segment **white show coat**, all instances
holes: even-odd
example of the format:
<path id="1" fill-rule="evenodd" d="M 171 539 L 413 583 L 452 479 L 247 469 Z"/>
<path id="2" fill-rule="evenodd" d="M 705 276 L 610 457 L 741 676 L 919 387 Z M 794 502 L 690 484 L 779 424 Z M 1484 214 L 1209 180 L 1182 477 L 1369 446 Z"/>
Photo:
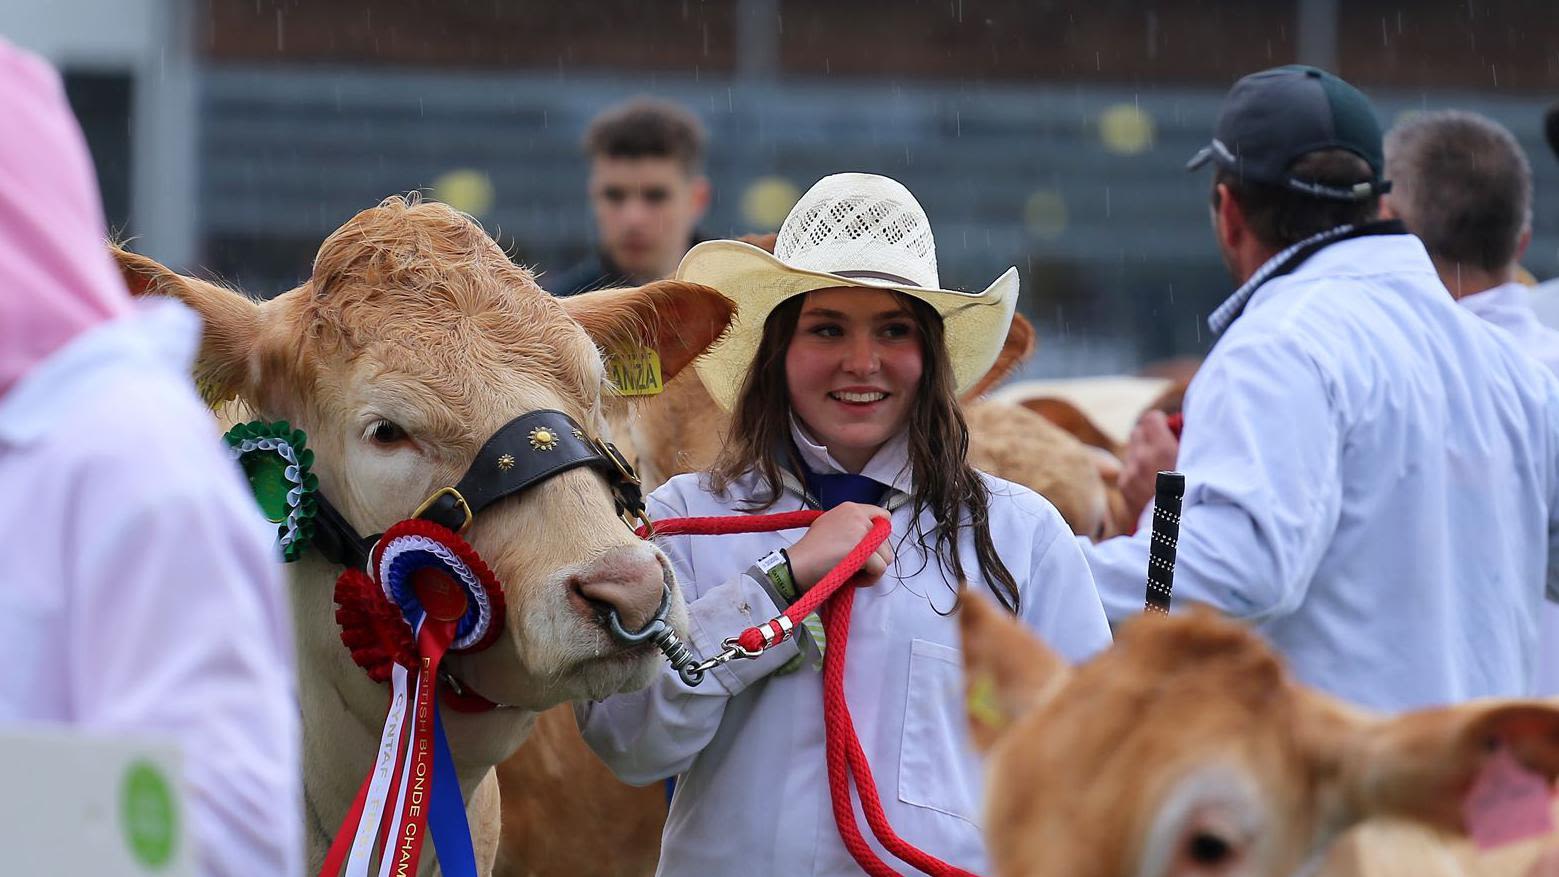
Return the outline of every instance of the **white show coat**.
<path id="1" fill-rule="evenodd" d="M 1522 350 L 1552 371 L 1559 374 L 1559 332 L 1542 324 L 1533 308 L 1531 289 L 1523 284 L 1512 282 L 1463 297 L 1456 302 L 1482 319 L 1501 328 L 1513 336 Z"/>
<path id="2" fill-rule="evenodd" d="M 168 735 L 181 746 L 191 836 L 200 875 L 298 875 L 303 870 L 300 735 L 289 612 L 275 546 L 275 526 L 266 523 L 187 378 L 199 338 L 199 321 L 183 305 L 164 299 L 84 332 L 29 371 L 0 401 L 0 665 L 0 723 L 60 724 L 97 732 L 140 732 Z"/>
<path id="3" fill-rule="evenodd" d="M 1512 282 L 1461 298 L 1458 303 L 1486 321 L 1503 329 L 1514 337 L 1519 347 L 1553 372 L 1559 375 L 1559 332 L 1543 324 L 1534 310 L 1532 290 L 1523 284 Z M 1538 666 L 1535 693 L 1544 696 L 1559 695 L 1559 604 L 1545 603 L 1540 610 Z"/>
<path id="4" fill-rule="evenodd" d="M 1449 298 L 1418 238 L 1399 233 L 1335 241 L 1288 274 L 1262 284 L 1211 352 L 1189 388 L 1179 466 L 1187 481 L 1175 579 L 1177 606 L 1199 601 L 1251 622 L 1278 648 L 1300 680 L 1359 704 L 1388 711 L 1531 691 L 1534 682 L 1538 611 L 1545 587 L 1558 600 L 1559 470 L 1559 380 Z M 1108 614 L 1116 620 L 1139 610 L 1149 534 L 1084 546 Z"/>
<path id="5" fill-rule="evenodd" d="M 588 744 L 626 782 L 645 784 L 680 775 L 664 836 L 659 874 L 691 877 L 716 874 L 858 875 L 860 871 L 840 841 L 831 810 L 826 774 L 821 674 L 808 663 L 792 673 L 770 675 L 800 653 L 793 639 L 757 659 L 733 662 L 715 671 L 697 688 L 687 688 L 668 667 L 649 689 L 578 708 Z M 896 562 L 885 577 L 855 594 L 845 691 L 890 823 L 902 838 L 935 856 L 977 872 L 988 866 L 978 826 L 981 804 L 981 769 L 967 737 L 954 590 L 933 560 L 909 540 L 911 508 L 890 499 Z M 1021 617 L 1058 652 L 1076 662 L 1109 645 L 1109 631 L 1085 563 L 1065 523 L 1049 502 L 1024 488 L 986 475 L 992 498 L 989 517 L 996 550 L 1021 587 Z M 798 539 L 801 532 L 661 538 L 688 599 L 691 645 L 700 657 L 716 654 L 723 639 L 780 613 L 771 595 L 746 571 L 761 557 Z M 697 474 L 673 478 L 649 498 L 655 518 L 738 514 L 757 484 L 752 474 L 736 482 L 724 500 L 704 490 Z M 904 493 L 910 489 L 903 436 L 882 448 L 862 472 Z M 973 599 L 995 599 L 977 573 L 971 536 L 966 530 L 959 544 Z M 825 451 L 796 430 L 795 437 L 807 464 L 819 471 L 844 471 Z M 799 486 L 792 482 L 771 513 L 806 508 Z M 883 860 L 904 868 L 877 845 L 856 804 L 858 825 Z M 921 523 L 931 533 L 929 514 Z"/>

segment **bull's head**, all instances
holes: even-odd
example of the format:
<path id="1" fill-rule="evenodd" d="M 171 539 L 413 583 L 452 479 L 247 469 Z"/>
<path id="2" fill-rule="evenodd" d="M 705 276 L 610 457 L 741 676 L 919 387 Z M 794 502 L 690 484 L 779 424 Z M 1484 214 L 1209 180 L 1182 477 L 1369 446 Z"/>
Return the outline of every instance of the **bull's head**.
<path id="1" fill-rule="evenodd" d="M 441 204 L 391 198 L 357 215 L 322 243 L 309 281 L 264 303 L 180 274 L 133 253 L 115 251 L 133 292 L 174 296 L 197 311 L 206 323 L 196 376 L 211 401 L 237 398 L 265 420 L 287 420 L 307 433 L 322 491 L 359 533 L 374 534 L 411 515 L 430 493 L 459 481 L 486 440 L 514 417 L 540 409 L 558 409 L 593 434 L 604 430 L 603 408 L 615 402 L 603 366 L 603 350 L 647 346 L 657 351 L 664 377 L 674 377 L 724 331 L 734 310 L 729 300 L 707 287 L 670 281 L 561 299 L 550 296 L 471 219 Z M 607 480 L 594 469 L 577 467 L 484 509 L 465 535 L 501 581 L 508 600 L 504 634 L 484 652 L 450 657 L 446 667 L 462 682 L 494 701 L 531 711 L 579 697 L 597 697 L 647 684 L 660 658 L 650 647 L 624 648 L 602 627 L 602 609 L 612 607 L 631 628 L 653 615 L 672 576 L 660 551 L 636 537 L 620 519 Z M 356 675 L 334 630 L 329 593 L 337 568 L 307 554 L 293 579 L 302 672 Z M 518 744 L 518 732 L 492 734 L 492 719 L 464 717 L 449 724 L 457 753 L 492 764 Z M 347 685 L 340 694 L 359 716 L 383 715 L 383 691 Z M 680 627 L 685 611 L 675 596 L 671 621 Z"/>
<path id="2" fill-rule="evenodd" d="M 1559 772 L 1559 707 L 1539 701 L 1483 702 L 1380 719 L 1345 706 L 1291 681 L 1279 660 L 1254 632 L 1207 612 L 1171 616 L 1145 615 L 1124 626 L 1114 648 L 1075 668 L 980 599 L 966 599 L 962 622 L 972 734 L 988 758 L 985 822 L 993 861 L 1002 877 L 1157 877 L 1291 875 L 1316 862 L 1339 832 L 1369 817 L 1390 816 L 1461 833 L 1464 801 L 1476 776 L 1498 757 L 1549 781 Z"/>

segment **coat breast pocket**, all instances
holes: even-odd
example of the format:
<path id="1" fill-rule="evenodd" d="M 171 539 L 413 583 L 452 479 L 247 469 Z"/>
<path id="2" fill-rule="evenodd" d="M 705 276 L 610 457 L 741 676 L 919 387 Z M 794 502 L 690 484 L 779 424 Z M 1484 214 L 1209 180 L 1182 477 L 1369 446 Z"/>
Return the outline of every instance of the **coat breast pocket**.
<path id="1" fill-rule="evenodd" d="M 963 703 L 962 662 L 958 649 L 917 638 L 912 642 L 899 772 L 898 797 L 901 802 L 954 816 L 975 825 L 979 821 L 981 767 L 970 742 Z"/>

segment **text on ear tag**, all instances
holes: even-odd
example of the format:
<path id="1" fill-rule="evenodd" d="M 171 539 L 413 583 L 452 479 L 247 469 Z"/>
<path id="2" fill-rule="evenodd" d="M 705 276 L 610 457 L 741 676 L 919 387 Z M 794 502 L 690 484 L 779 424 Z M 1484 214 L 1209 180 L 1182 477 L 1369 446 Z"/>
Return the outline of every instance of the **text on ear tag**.
<path id="1" fill-rule="evenodd" d="M 1006 715 L 1000 706 L 994 680 L 989 673 L 981 673 L 972 679 L 967 692 L 966 710 L 971 720 L 994 731 L 1001 731 L 1007 723 Z"/>
<path id="2" fill-rule="evenodd" d="M 664 389 L 658 352 L 649 347 L 639 346 L 613 349 L 608 355 L 605 361 L 608 379 L 613 383 L 620 395 L 627 396 L 659 394 Z"/>

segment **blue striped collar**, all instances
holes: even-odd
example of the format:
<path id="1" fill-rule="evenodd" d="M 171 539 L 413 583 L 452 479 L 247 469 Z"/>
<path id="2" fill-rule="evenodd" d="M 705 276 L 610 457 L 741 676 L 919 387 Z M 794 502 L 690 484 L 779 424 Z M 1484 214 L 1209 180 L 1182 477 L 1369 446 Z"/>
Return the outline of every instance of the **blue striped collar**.
<path id="1" fill-rule="evenodd" d="M 1354 230 L 1353 225 L 1342 225 L 1310 237 L 1292 245 L 1267 260 L 1233 293 L 1208 316 L 1207 323 L 1214 335 L 1221 335 L 1242 312 L 1257 289 L 1273 277 L 1286 272 L 1280 269 L 1298 267 L 1287 265 L 1300 252 L 1345 236 Z"/>

